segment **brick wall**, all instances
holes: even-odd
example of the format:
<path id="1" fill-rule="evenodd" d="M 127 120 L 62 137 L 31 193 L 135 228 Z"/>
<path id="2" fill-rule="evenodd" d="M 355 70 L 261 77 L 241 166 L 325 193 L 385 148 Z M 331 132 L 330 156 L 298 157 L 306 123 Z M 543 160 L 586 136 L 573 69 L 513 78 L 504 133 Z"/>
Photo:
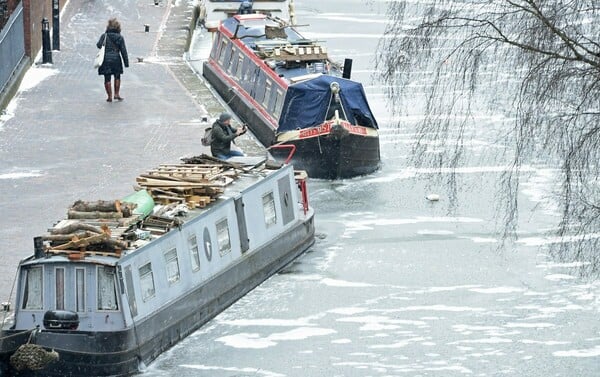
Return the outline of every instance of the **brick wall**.
<path id="1" fill-rule="evenodd" d="M 47 18 L 52 29 L 52 0 L 23 0 L 24 16 L 25 53 L 33 60 L 41 49 L 42 43 L 42 19 Z M 62 10 L 67 0 L 59 0 L 60 9 Z"/>

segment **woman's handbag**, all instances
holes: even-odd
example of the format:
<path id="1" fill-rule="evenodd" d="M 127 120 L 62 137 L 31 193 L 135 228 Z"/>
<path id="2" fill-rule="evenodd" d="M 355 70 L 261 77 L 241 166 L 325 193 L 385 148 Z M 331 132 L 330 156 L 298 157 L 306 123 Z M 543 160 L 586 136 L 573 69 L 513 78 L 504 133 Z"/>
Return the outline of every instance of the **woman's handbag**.
<path id="1" fill-rule="evenodd" d="M 94 60 L 94 68 L 98 68 L 103 64 L 105 52 L 106 39 L 108 38 L 107 34 L 105 32 L 105 35 L 103 43 Z"/>

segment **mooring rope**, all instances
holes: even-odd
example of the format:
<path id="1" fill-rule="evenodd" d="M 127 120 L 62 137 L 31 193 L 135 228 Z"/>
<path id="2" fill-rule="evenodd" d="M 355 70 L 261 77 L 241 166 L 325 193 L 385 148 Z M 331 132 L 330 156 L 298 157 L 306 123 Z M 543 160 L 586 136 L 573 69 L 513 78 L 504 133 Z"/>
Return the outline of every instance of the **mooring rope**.
<path id="1" fill-rule="evenodd" d="M 13 281 L 9 295 L 8 301 L 8 305 L 10 305 L 12 299 L 12 295 L 14 291 L 15 284 L 17 279 L 18 269 L 17 269 L 15 273 L 15 277 L 14 277 Z M 5 311 L 4 312 L 3 318 L 2 320 L 2 324 L 0 327 L 0 329 L 4 328 L 5 322 L 9 312 L 9 310 Z"/>

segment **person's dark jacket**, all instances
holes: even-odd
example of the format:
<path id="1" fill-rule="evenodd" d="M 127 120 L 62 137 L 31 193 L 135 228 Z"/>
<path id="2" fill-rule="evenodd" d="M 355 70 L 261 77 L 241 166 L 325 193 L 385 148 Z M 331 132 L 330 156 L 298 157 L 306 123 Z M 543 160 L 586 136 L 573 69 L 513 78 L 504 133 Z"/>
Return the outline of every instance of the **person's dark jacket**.
<path id="1" fill-rule="evenodd" d="M 103 63 L 98 69 L 98 75 L 123 74 L 123 64 L 127 67 L 129 67 L 128 55 L 124 39 L 118 31 L 113 29 L 108 29 L 105 34 L 102 35 L 97 43 L 97 47 L 100 48 L 104 42 L 105 35 L 108 37 L 105 48 L 105 55 Z"/>
<path id="2" fill-rule="evenodd" d="M 212 128 L 212 134 L 213 140 L 211 144 L 211 153 L 213 156 L 222 155 L 226 155 L 230 153 L 231 143 L 238 135 L 236 135 L 236 130 L 230 125 L 221 124 L 218 120 L 213 123 Z"/>

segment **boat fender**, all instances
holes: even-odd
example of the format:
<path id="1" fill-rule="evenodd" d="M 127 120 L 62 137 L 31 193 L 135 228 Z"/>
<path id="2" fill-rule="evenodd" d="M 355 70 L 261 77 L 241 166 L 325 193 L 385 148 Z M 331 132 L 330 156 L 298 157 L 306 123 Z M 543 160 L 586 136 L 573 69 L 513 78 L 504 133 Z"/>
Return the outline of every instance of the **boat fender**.
<path id="1" fill-rule="evenodd" d="M 71 311 L 61 310 L 50 310 L 45 312 L 43 319 L 43 324 L 46 329 L 74 330 L 78 328 L 79 324 L 79 319 L 77 313 Z"/>
<path id="2" fill-rule="evenodd" d="M 44 369 L 49 364 L 58 360 L 59 356 L 55 350 L 47 351 L 39 345 L 26 343 L 20 346 L 10 358 L 10 363 L 12 367 L 18 371 L 25 370 L 27 369 L 32 371 Z"/>
<path id="3" fill-rule="evenodd" d="M 35 336 L 39 329 L 35 328 L 31 333 L 27 343 L 19 346 L 15 352 L 10 358 L 10 363 L 13 368 L 18 371 L 26 370 L 30 370 L 34 371 L 43 369 L 52 362 L 58 361 L 59 355 L 55 350 L 48 351 L 39 345 L 30 342 L 35 340 Z"/>

